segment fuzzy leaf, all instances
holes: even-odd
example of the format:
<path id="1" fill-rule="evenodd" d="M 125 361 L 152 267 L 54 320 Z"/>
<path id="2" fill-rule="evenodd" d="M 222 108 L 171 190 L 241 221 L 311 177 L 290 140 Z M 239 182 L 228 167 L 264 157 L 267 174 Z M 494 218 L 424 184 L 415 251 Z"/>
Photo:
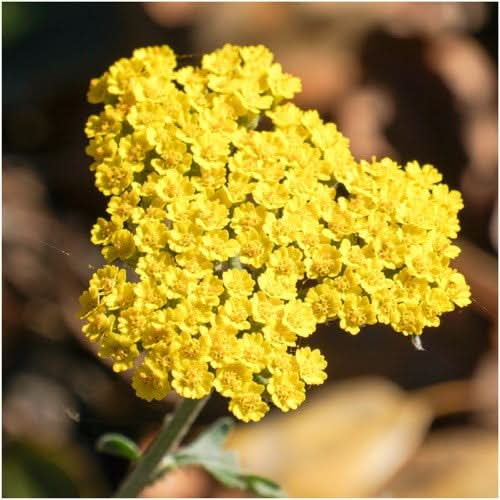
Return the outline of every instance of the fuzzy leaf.
<path id="1" fill-rule="evenodd" d="M 230 418 L 223 418 L 218 420 L 189 445 L 170 455 L 166 456 L 162 464 L 163 471 L 173 467 L 185 465 L 197 465 L 202 467 L 218 481 L 228 487 L 249 491 L 259 496 L 275 498 L 286 496 L 279 486 L 272 481 L 255 475 L 242 474 L 234 453 L 224 449 L 223 444 L 229 432 L 233 428 L 234 424 Z"/>
<path id="2" fill-rule="evenodd" d="M 281 488 L 278 484 L 268 479 L 255 475 L 246 475 L 243 476 L 246 483 L 246 487 L 245 489 L 261 497 L 274 498 L 282 498 L 287 496 L 285 492 Z"/>

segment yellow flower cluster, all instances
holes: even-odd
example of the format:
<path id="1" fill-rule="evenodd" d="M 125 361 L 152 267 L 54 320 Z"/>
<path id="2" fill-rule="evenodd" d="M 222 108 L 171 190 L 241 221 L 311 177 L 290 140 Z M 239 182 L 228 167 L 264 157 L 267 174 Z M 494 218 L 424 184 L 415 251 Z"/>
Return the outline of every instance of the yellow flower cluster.
<path id="1" fill-rule="evenodd" d="M 271 402 L 285 412 L 304 402 L 306 386 L 324 383 L 326 362 L 319 350 L 299 346 L 302 338 L 311 336 L 318 324 L 339 319 L 341 329 L 356 335 L 364 325 L 383 323 L 406 335 L 420 334 L 425 326 L 438 326 L 440 314 L 468 304 L 470 293 L 463 276 L 448 265 L 460 250 L 450 242 L 459 229 L 457 213 L 462 206 L 461 194 L 440 183 L 441 175 L 430 165 L 419 166 L 415 161 L 402 167 L 389 159 L 355 162 L 346 140 L 332 123 L 324 123 L 316 111 L 304 111 L 290 103 L 282 103 L 301 89 L 300 81 L 284 72 L 264 46 L 241 47 L 228 45 L 202 58 L 200 67 L 187 66 L 177 69 L 175 54 L 166 46 L 135 50 L 131 58 L 118 60 L 100 78 L 92 80 L 88 96 L 90 102 L 105 104 L 102 112 L 89 118 L 86 128 L 97 188 L 108 197 L 107 218 L 99 218 L 92 230 L 91 242 L 100 246 L 108 264 L 95 273 L 81 299 L 85 335 L 100 345 L 100 356 L 112 359 L 114 371 L 134 369 L 133 386 L 140 398 L 161 399 L 172 389 L 185 398 L 202 398 L 213 389 L 229 399 L 229 410 L 242 421 L 258 421 L 268 410 Z"/>

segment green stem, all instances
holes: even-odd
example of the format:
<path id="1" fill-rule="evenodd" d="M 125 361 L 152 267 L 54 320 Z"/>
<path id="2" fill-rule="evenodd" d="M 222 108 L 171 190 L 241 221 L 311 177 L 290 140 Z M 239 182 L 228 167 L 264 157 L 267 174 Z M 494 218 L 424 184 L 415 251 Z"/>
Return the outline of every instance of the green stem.
<path id="1" fill-rule="evenodd" d="M 178 407 L 173 415 L 167 415 L 164 420 L 162 426 L 158 435 L 141 457 L 134 468 L 123 482 L 114 496 L 116 498 L 127 498 L 136 497 L 149 482 L 157 467 L 165 455 L 170 452 L 179 445 L 183 438 L 206 403 L 209 396 L 199 400 L 184 399 Z"/>

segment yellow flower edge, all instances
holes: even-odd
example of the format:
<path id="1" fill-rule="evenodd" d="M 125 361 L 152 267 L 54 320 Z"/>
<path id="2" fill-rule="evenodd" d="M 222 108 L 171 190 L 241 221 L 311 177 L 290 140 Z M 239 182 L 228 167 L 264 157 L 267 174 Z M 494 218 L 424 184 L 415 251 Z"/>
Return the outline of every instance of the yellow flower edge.
<path id="1" fill-rule="evenodd" d="M 164 398 L 172 389 L 185 398 L 201 399 L 213 389 L 229 399 L 229 409 L 240 421 L 259 421 L 273 404 L 285 412 L 297 408 L 304 400 L 307 387 L 325 382 L 327 362 L 319 350 L 303 346 L 301 339 L 313 334 L 318 324 L 337 321 L 343 330 L 356 335 L 364 325 L 382 323 L 405 335 L 420 335 L 425 327 L 438 326 L 442 313 L 470 304 L 470 290 L 462 275 L 449 265 L 460 250 L 451 243 L 460 229 L 457 214 L 463 205 L 460 193 L 441 183 L 441 174 L 432 166 L 411 162 L 403 167 L 388 159 L 355 162 L 347 140 L 333 123 L 324 123 L 318 113 L 285 101 L 301 90 L 301 80 L 285 73 L 265 46 L 240 47 L 228 44 L 201 59 L 201 65 L 178 67 L 175 53 L 167 46 L 142 48 L 113 64 L 102 76 L 91 81 L 87 100 L 104 106 L 101 112 L 90 117 L 85 128 L 97 188 L 108 198 L 107 217 L 99 218 L 92 230 L 92 243 L 99 245 L 108 264 L 95 272 L 80 300 L 84 334 L 99 345 L 99 355 L 111 359 L 115 371 L 134 370 L 132 385 L 138 396 L 149 401 Z"/>

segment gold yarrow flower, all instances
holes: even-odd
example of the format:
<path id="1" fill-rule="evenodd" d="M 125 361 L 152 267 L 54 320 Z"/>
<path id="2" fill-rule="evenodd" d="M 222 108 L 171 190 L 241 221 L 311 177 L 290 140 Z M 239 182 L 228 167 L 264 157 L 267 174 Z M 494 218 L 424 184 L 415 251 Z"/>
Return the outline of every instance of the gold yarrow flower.
<path id="1" fill-rule="evenodd" d="M 462 275 L 449 265 L 459 251 L 452 243 L 459 229 L 457 213 L 463 206 L 460 193 L 440 183 L 442 177 L 434 167 L 412 162 L 403 167 L 388 159 L 356 162 L 343 135 L 333 123 L 324 123 L 316 111 L 304 111 L 287 101 L 302 88 L 299 79 L 285 73 L 265 46 L 243 47 L 228 45 L 202 58 L 201 66 L 177 67 L 176 56 L 168 46 L 142 48 L 111 66 L 101 77 L 91 80 L 88 101 L 103 105 L 102 113 L 90 116 L 85 129 L 97 188 L 108 198 L 108 218 L 99 218 L 92 231 L 92 243 L 100 245 L 107 264 L 95 273 L 81 299 L 84 335 L 99 345 L 99 355 L 112 359 L 114 371 L 134 370 L 132 384 L 138 396 L 147 400 L 162 399 L 172 389 L 185 398 L 203 398 L 213 389 L 229 399 L 229 410 L 242 421 L 259 421 L 273 403 L 283 411 L 297 408 L 304 401 L 306 387 L 326 380 L 326 361 L 319 350 L 303 347 L 302 338 L 312 335 L 318 324 L 335 321 L 348 333 L 357 334 L 364 325 L 382 323 L 405 335 L 420 335 L 425 327 L 437 326 L 442 313 L 470 304 L 470 290 Z M 262 117 L 270 123 L 264 132 L 256 128 Z"/>

